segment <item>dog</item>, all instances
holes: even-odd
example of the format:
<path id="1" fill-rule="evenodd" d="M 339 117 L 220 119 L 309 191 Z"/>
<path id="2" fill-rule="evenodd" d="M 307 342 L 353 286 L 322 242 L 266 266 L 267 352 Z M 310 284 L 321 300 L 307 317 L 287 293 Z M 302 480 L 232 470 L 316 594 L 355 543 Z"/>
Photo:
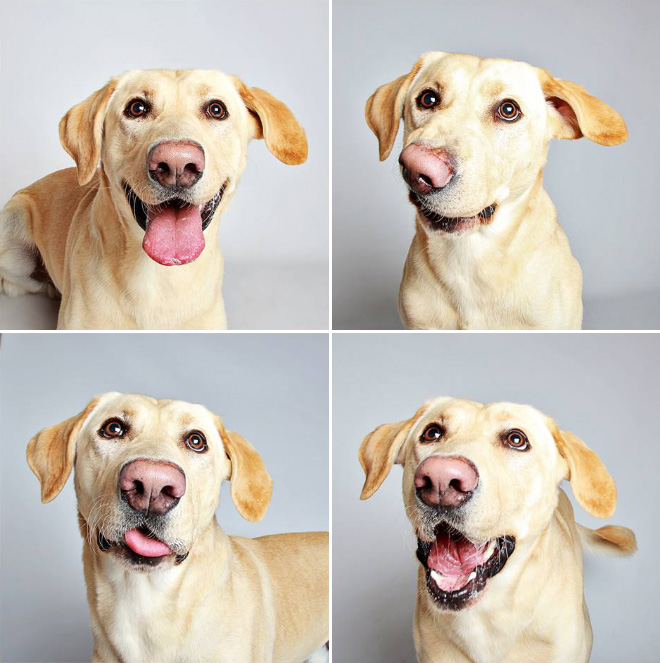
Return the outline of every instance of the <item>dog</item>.
<path id="1" fill-rule="evenodd" d="M 170 662 L 197 661 L 250 662 L 327 660 L 328 620 L 328 535 L 324 532 L 281 534 L 251 539 L 227 536 L 214 519 L 222 480 L 231 481 L 231 497 L 240 515 L 251 522 L 263 518 L 271 497 L 272 481 L 259 454 L 243 437 L 226 429 L 221 419 L 200 405 L 111 392 L 93 399 L 80 414 L 40 431 L 27 445 L 28 464 L 41 483 L 41 501 L 50 502 L 61 492 L 74 465 L 79 527 L 84 541 L 83 561 L 94 640 L 93 661 L 147 661 Z"/>
<path id="2" fill-rule="evenodd" d="M 395 463 L 403 465 L 403 492 L 406 511 L 418 538 L 418 593 L 414 621 L 414 642 L 420 663 L 504 663 L 520 661 L 551 663 L 586 663 L 592 648 L 592 630 L 583 594 L 583 549 L 604 554 L 629 555 L 637 549 L 634 533 L 626 528 L 608 525 L 594 531 L 576 524 L 569 499 L 558 484 L 568 478 L 577 502 L 594 517 L 611 517 L 616 505 L 616 485 L 598 456 L 573 434 L 560 430 L 554 421 L 531 406 L 506 403 L 483 404 L 472 401 L 442 397 L 424 404 L 411 419 L 380 426 L 365 438 L 358 453 L 366 478 L 360 499 L 372 497 Z"/>
<path id="3" fill-rule="evenodd" d="M 0 213 L 0 291 L 12 296 L 41 292 L 62 296 L 58 329 L 225 329 L 227 324 L 221 292 L 223 263 L 217 240 L 220 217 L 234 194 L 246 163 L 248 142 L 262 137 L 272 154 L 286 164 L 301 164 L 307 159 L 307 142 L 304 131 L 286 105 L 262 89 L 247 87 L 239 78 L 214 71 L 190 70 L 131 71 L 114 79 L 68 112 L 60 122 L 60 141 L 78 168 L 58 171 L 16 193 Z"/>
<path id="4" fill-rule="evenodd" d="M 381 160 L 386 160 L 394 145 L 400 119 L 404 121 L 404 147 L 399 157 L 400 170 L 409 190 L 409 199 L 416 209 L 416 232 L 404 267 L 399 296 L 399 311 L 404 326 L 413 329 L 580 329 L 582 324 L 582 273 L 556 217 L 556 211 L 543 186 L 543 171 L 550 138 L 587 138 L 602 145 L 618 145 L 627 139 L 627 128 L 618 113 L 574 83 L 554 78 L 546 70 L 504 59 L 485 59 L 469 55 L 432 52 L 423 55 L 408 73 L 378 88 L 366 104 L 366 120 L 379 142 Z"/>

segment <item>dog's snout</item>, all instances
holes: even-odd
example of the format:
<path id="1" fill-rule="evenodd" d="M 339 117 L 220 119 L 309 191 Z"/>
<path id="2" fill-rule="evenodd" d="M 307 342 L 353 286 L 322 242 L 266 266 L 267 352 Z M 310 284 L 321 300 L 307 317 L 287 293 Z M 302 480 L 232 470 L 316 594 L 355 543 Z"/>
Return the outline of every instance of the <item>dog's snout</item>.
<path id="1" fill-rule="evenodd" d="M 417 494 L 424 503 L 435 508 L 445 507 L 450 508 L 458 507 L 470 499 L 479 482 L 478 472 L 472 463 L 465 458 L 457 457 L 430 456 L 421 463 L 416 471 L 414 480 Z"/>
<path id="2" fill-rule="evenodd" d="M 119 488 L 122 497 L 133 510 L 141 512 L 147 515 L 162 515 L 170 511 L 176 506 L 186 490 L 186 480 L 182 470 L 169 462 L 144 459 L 139 459 L 129 463 L 122 468 L 119 478 Z"/>
<path id="3" fill-rule="evenodd" d="M 205 166 L 205 157 L 203 149 L 199 144 L 193 141 L 177 140 L 167 140 L 159 143 L 150 150 L 148 157 L 148 169 L 150 177 L 164 187 L 170 189 L 186 189 L 192 187 L 202 176 Z"/>
<path id="4" fill-rule="evenodd" d="M 419 143 L 411 143 L 400 153 L 399 162 L 403 170 L 403 177 L 411 188 L 418 194 L 425 195 L 436 189 L 441 189 L 449 183 L 454 174 L 451 155 L 443 149 L 435 148 Z"/>

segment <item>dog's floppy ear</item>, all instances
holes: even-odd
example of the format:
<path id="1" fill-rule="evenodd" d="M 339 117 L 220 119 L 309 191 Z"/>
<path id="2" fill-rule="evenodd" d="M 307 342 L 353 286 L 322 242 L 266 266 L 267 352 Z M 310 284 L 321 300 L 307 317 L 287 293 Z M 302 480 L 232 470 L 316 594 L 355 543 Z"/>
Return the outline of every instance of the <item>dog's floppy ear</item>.
<path id="1" fill-rule="evenodd" d="M 366 476 L 360 499 L 365 500 L 372 496 L 378 489 L 386 478 L 395 462 L 402 463 L 403 459 L 400 453 L 407 436 L 416 421 L 426 408 L 426 404 L 417 411 L 413 417 L 407 420 L 381 425 L 364 438 L 359 450 L 359 459 Z"/>
<path id="2" fill-rule="evenodd" d="M 264 516 L 268 507 L 272 492 L 272 480 L 261 457 L 248 441 L 239 434 L 226 430 L 220 418 L 216 416 L 216 423 L 231 464 L 231 470 L 229 479 L 231 483 L 231 496 L 237 510 L 242 517 L 249 521 L 254 522 L 261 520 Z"/>
<path id="3" fill-rule="evenodd" d="M 307 160 L 308 152 L 308 146 L 305 132 L 289 108 L 281 101 L 265 90 L 255 87 L 248 88 L 239 78 L 234 77 L 235 84 L 242 99 L 253 118 L 254 138 L 264 138 L 268 149 L 276 158 L 288 165 L 298 165 L 303 163 Z"/>
<path id="4" fill-rule="evenodd" d="M 424 62 L 423 56 L 415 64 L 410 72 L 378 88 L 367 101 L 365 115 L 367 123 L 379 141 L 380 161 L 385 160 L 389 155 L 394 144 L 403 112 L 405 96 L 412 81 Z"/>
<path id="5" fill-rule="evenodd" d="M 584 136 L 600 145 L 609 146 L 617 145 L 624 142 L 628 136 L 627 128 L 620 114 L 602 101 L 591 95 L 579 85 L 572 82 L 555 78 L 543 69 L 539 69 L 539 78 L 548 108 L 550 129 L 554 138 L 578 139 Z"/>
<path id="6" fill-rule="evenodd" d="M 81 413 L 64 421 L 59 424 L 45 428 L 32 438 L 28 444 L 27 451 L 27 461 L 31 469 L 41 483 L 41 499 L 43 503 L 50 502 L 61 492 L 72 470 L 75 455 L 77 435 L 86 418 L 99 401 L 98 397 L 91 401 Z"/>
<path id="7" fill-rule="evenodd" d="M 117 86 L 119 79 L 114 78 L 102 88 L 96 91 L 85 100 L 71 108 L 61 120 L 59 126 L 60 142 L 69 155 L 73 158 L 77 165 L 78 181 L 81 186 L 87 184 L 94 176 L 101 156 L 103 124 L 108 103 Z"/>
<path id="8" fill-rule="evenodd" d="M 560 454 L 565 460 L 568 466 L 568 473 L 565 477 L 570 481 L 573 493 L 579 503 L 587 512 L 596 517 L 607 518 L 613 515 L 616 507 L 617 490 L 613 479 L 598 456 L 581 439 L 569 432 L 560 430 L 555 426 L 553 430 L 553 435 Z"/>

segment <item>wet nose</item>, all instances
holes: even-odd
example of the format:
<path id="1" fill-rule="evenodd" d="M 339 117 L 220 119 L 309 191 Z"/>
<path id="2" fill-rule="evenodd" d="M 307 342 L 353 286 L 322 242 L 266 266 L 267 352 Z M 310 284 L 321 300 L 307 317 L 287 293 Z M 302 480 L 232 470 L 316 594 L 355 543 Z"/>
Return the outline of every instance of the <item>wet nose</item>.
<path id="1" fill-rule="evenodd" d="M 170 511 L 176 506 L 186 490 L 186 479 L 182 470 L 169 462 L 143 459 L 138 459 L 127 464 L 122 468 L 119 478 L 119 488 L 122 497 L 132 509 L 147 515 L 162 515 Z"/>
<path id="2" fill-rule="evenodd" d="M 436 189 L 440 189 L 446 186 L 452 178 L 454 173 L 451 155 L 444 149 L 430 147 L 420 143 L 411 143 L 400 153 L 399 162 L 403 170 L 402 174 L 409 186 L 418 194 L 425 195 Z"/>
<path id="3" fill-rule="evenodd" d="M 421 463 L 416 471 L 414 480 L 417 494 L 424 503 L 435 508 L 445 507 L 450 508 L 458 507 L 470 499 L 479 482 L 478 472 L 472 463 L 463 457 L 430 456 Z"/>
<path id="4" fill-rule="evenodd" d="M 160 142 L 151 148 L 148 157 L 148 169 L 151 179 L 157 182 L 162 186 L 169 189 L 186 189 L 192 187 L 202 176 L 205 166 L 205 157 L 203 149 L 199 143 L 193 141 L 179 140 L 167 140 Z"/>

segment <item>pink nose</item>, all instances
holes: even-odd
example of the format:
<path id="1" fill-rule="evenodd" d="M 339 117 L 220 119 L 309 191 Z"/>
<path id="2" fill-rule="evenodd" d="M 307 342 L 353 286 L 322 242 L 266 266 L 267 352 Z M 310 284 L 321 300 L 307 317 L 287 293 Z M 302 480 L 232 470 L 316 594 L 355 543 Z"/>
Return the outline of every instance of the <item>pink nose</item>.
<path id="1" fill-rule="evenodd" d="M 148 168 L 150 177 L 167 189 L 186 189 L 192 187 L 202 176 L 205 166 L 205 156 L 201 145 L 193 141 L 175 140 L 166 140 L 159 143 L 150 150 L 148 157 Z"/>
<path id="2" fill-rule="evenodd" d="M 119 478 L 119 487 L 122 497 L 129 505 L 133 509 L 148 515 L 163 515 L 174 508 L 186 491 L 186 479 L 181 469 L 166 461 L 139 459 L 129 463 L 122 468 Z"/>
<path id="3" fill-rule="evenodd" d="M 458 457 L 430 456 L 421 463 L 416 471 L 414 481 L 418 496 L 426 504 L 435 508 L 444 507 L 454 508 L 461 505 L 470 499 L 479 482 L 477 470 L 466 458 Z"/>
<path id="4" fill-rule="evenodd" d="M 418 143 L 411 143 L 400 153 L 399 162 L 403 170 L 403 177 L 411 188 L 416 192 L 422 195 L 426 195 L 434 189 L 444 188 L 450 181 L 454 173 L 450 154 L 442 149 L 437 149 Z"/>

